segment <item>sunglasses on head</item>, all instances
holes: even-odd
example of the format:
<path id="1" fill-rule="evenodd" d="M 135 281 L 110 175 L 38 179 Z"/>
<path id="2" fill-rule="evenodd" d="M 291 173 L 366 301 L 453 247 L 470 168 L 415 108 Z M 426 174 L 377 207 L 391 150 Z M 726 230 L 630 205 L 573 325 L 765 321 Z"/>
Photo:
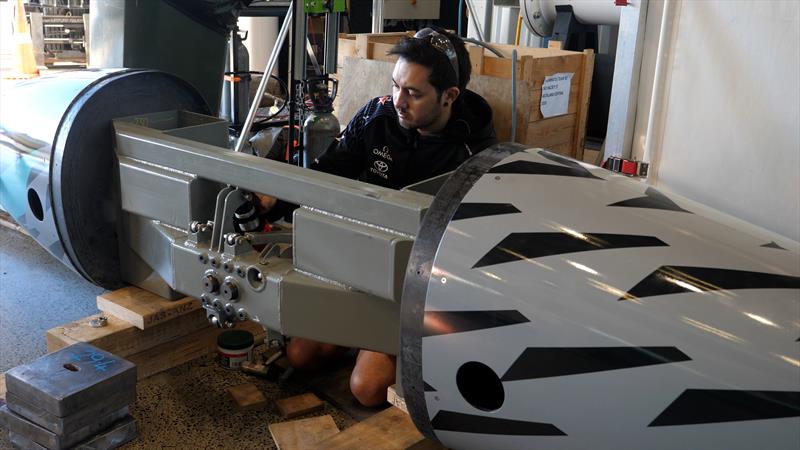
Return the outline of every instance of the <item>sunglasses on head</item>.
<path id="1" fill-rule="evenodd" d="M 451 41 L 444 35 L 439 33 L 431 28 L 425 28 L 415 33 L 414 38 L 424 40 L 430 43 L 433 48 L 442 53 L 447 57 L 455 73 L 456 84 L 459 85 L 459 64 L 457 54 Z"/>

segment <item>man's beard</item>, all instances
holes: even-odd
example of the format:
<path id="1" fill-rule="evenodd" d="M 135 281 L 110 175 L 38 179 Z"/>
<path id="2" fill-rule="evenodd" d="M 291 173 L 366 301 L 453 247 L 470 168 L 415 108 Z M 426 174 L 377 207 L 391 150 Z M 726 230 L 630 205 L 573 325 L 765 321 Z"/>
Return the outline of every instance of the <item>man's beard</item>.
<path id="1" fill-rule="evenodd" d="M 438 119 L 441 112 L 441 107 L 439 113 L 440 114 L 433 114 L 423 122 L 410 123 L 399 117 L 400 111 L 395 110 L 398 114 L 397 120 L 400 126 L 405 129 L 412 130 L 424 129 L 429 127 L 433 125 Z"/>

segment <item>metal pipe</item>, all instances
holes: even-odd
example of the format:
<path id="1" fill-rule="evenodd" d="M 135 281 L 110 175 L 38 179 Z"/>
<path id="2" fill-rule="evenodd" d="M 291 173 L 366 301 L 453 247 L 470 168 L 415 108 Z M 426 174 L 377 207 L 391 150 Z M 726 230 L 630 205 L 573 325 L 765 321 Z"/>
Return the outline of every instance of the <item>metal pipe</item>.
<path id="1" fill-rule="evenodd" d="M 373 0 L 372 26 L 372 33 L 383 33 L 383 0 Z"/>
<path id="2" fill-rule="evenodd" d="M 668 66 L 671 53 L 673 27 L 677 9 L 675 0 L 665 0 L 660 31 L 652 93 L 645 140 L 645 144 L 641 161 L 651 162 L 648 177 L 651 183 L 656 181 L 658 168 L 656 164 L 652 164 L 660 155 L 660 145 L 663 140 L 663 132 L 665 91 L 667 87 L 667 79 L 666 70 Z"/>
<path id="3" fill-rule="evenodd" d="M 475 27 L 478 36 L 480 41 L 485 41 L 483 34 L 479 26 L 478 27 L 477 17 L 474 11 L 471 0 L 465 0 L 470 15 L 472 19 L 471 21 Z"/>
<path id="4" fill-rule="evenodd" d="M 325 27 L 324 58 L 323 62 L 324 72 L 329 74 L 336 73 L 337 69 L 338 35 L 339 31 L 340 13 L 330 13 L 326 16 Z"/>
<path id="5" fill-rule="evenodd" d="M 269 59 L 265 70 L 253 101 L 251 105 L 246 119 L 235 147 L 235 151 L 239 152 L 243 151 L 244 146 L 253 123 L 258 107 L 278 58 L 281 49 L 285 41 L 288 30 L 292 21 L 294 0 L 292 0 L 283 23 L 280 30 L 274 47 Z"/>

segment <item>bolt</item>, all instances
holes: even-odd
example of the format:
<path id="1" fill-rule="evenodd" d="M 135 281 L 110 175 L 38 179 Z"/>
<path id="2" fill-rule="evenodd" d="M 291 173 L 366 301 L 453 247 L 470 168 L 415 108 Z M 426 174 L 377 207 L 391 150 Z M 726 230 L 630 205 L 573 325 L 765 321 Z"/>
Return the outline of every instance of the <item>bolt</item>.
<path id="1" fill-rule="evenodd" d="M 107 326 L 108 321 L 107 317 L 103 316 L 99 316 L 95 318 L 90 320 L 90 326 L 94 328 L 99 328 Z"/>
<path id="2" fill-rule="evenodd" d="M 233 233 L 228 233 L 226 236 L 226 241 L 228 245 L 234 245 L 238 242 L 236 242 L 237 234 Z"/>
<path id="3" fill-rule="evenodd" d="M 198 255 L 198 259 L 201 263 L 206 264 L 208 261 L 208 255 L 204 253 L 202 253 Z"/>
<path id="4" fill-rule="evenodd" d="M 219 327 L 221 327 L 221 324 L 218 317 L 216 316 L 210 316 L 209 318 L 209 322 L 213 325 Z"/>
<path id="5" fill-rule="evenodd" d="M 215 298 L 212 303 L 212 305 L 216 310 L 220 311 L 224 308 L 223 307 L 221 300 L 217 298 Z"/>
<path id="6" fill-rule="evenodd" d="M 248 315 L 247 311 L 243 308 L 239 308 L 237 311 L 237 316 L 238 320 L 243 321 L 244 321 L 248 319 Z"/>
<path id="7" fill-rule="evenodd" d="M 211 302 L 211 298 L 207 295 L 206 294 L 202 294 L 200 298 L 203 306 L 209 306 Z"/>
<path id="8" fill-rule="evenodd" d="M 236 265 L 235 268 L 236 272 L 239 277 L 245 277 L 245 272 L 241 265 Z"/>
<path id="9" fill-rule="evenodd" d="M 203 283 L 205 292 L 210 293 L 215 293 L 219 292 L 219 280 L 213 274 L 208 274 L 203 277 Z"/>
<path id="10" fill-rule="evenodd" d="M 223 283 L 221 290 L 222 295 L 226 300 L 231 301 L 236 301 L 238 298 L 238 287 L 235 281 L 231 279 L 226 279 Z"/>
<path id="11" fill-rule="evenodd" d="M 192 221 L 189 226 L 189 228 L 190 232 L 195 233 L 199 232 L 200 230 L 200 225 L 198 221 Z"/>
<path id="12" fill-rule="evenodd" d="M 233 268 L 232 264 L 228 263 L 230 262 L 225 262 L 223 265 L 223 270 L 229 273 L 232 272 Z"/>
<path id="13" fill-rule="evenodd" d="M 210 263 L 212 267 L 217 268 L 219 267 L 219 261 L 215 258 L 217 257 L 211 257 L 210 259 Z"/>
<path id="14" fill-rule="evenodd" d="M 224 311 L 227 316 L 233 316 L 234 314 L 234 309 L 233 305 L 229 303 L 230 304 L 226 304 L 224 308 Z"/>

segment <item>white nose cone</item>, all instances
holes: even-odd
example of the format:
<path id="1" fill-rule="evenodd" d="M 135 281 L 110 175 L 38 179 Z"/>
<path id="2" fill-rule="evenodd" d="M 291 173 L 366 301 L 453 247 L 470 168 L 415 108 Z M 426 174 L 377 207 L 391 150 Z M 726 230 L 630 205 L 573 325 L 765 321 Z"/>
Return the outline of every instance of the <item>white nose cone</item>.
<path id="1" fill-rule="evenodd" d="M 637 181 L 542 150 L 501 144 L 466 162 L 442 188 L 427 214 L 412 254 L 404 289 L 401 359 L 405 400 L 418 428 L 450 448 L 632 448 L 795 448 L 800 439 L 800 363 L 798 355 L 800 332 L 800 247 L 797 243 L 743 223 L 688 200 Z"/>

